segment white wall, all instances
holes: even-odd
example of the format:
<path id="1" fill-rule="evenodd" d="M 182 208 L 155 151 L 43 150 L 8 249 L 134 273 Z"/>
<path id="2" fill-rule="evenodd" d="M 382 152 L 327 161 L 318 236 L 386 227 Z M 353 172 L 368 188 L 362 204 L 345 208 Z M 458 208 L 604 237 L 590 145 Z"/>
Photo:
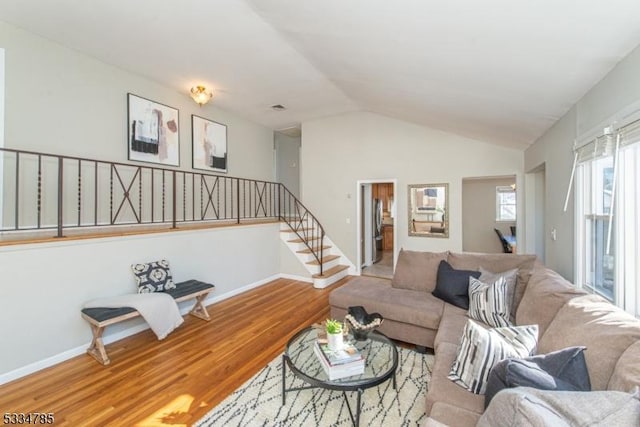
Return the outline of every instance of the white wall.
<path id="1" fill-rule="evenodd" d="M 462 197 L 461 192 L 462 178 L 479 176 L 521 175 L 523 168 L 523 151 L 496 146 L 371 113 L 358 112 L 306 122 L 302 126 L 302 200 L 325 227 L 327 234 L 352 261 L 356 261 L 356 180 L 398 178 L 396 231 L 398 235 L 398 246 L 408 249 L 437 251 L 462 249 Z M 449 183 L 450 199 L 450 237 L 446 239 L 408 236 L 407 211 L 407 184 Z"/>
<path id="2" fill-rule="evenodd" d="M 463 250 L 469 252 L 502 253 L 503 249 L 498 237 L 494 230 L 498 229 L 505 235 L 511 235 L 510 226 L 516 226 L 516 221 L 496 221 L 496 186 L 509 186 L 515 183 L 515 176 L 506 178 L 464 179 L 462 186 L 462 198 Z"/>
<path id="3" fill-rule="evenodd" d="M 179 109 L 180 139 L 180 169 L 190 170 L 192 165 L 191 132 L 191 114 L 195 114 L 227 125 L 229 162 L 229 175 L 256 179 L 273 180 L 273 134 L 271 130 L 216 107 L 215 97 L 210 104 L 200 107 L 188 96 L 188 88 L 180 92 L 133 73 L 128 72 L 7 24 L 0 21 L 0 39 L 5 50 L 6 74 L 6 109 L 5 136 L 6 147 L 114 161 L 127 161 L 127 92 L 132 93 Z"/>
<path id="4" fill-rule="evenodd" d="M 135 288 L 130 271 L 130 263 L 169 258 L 176 280 L 196 278 L 216 284 L 215 296 L 232 293 L 280 273 L 279 226 L 267 225 L 154 234 L 137 236 L 0 247 L 0 336 L 3 342 L 0 358 L 0 377 L 25 366 L 85 346 L 90 340 L 90 328 L 80 317 L 80 307 L 89 299 L 132 292 Z M 200 108 L 184 93 L 105 63 L 7 24 L 0 22 L 0 37 L 4 54 L 5 108 L 4 134 L 6 147 L 122 162 L 127 162 L 127 92 L 180 109 L 180 169 L 191 170 L 191 113 L 228 125 L 229 175 L 266 180 L 274 180 L 273 147 L 273 131 L 216 107 L 214 103 Z M 107 331 L 107 341 L 131 325 L 143 325 L 135 322 L 122 327 L 114 326 Z M 13 185 L 13 177 L 9 177 L 0 186 Z"/>
<path id="5" fill-rule="evenodd" d="M 2 340 L 2 350 L 0 358 L 0 378 L 11 371 L 87 344 L 91 338 L 90 326 L 79 316 L 83 303 L 91 299 L 125 294 L 135 292 L 136 288 L 130 265 L 164 258 L 170 261 L 171 268 L 175 281 L 196 279 L 215 284 L 214 298 L 233 293 L 244 287 L 279 275 L 279 223 L 237 227 L 175 232 L 110 238 L 0 247 L 0 275 L 2 282 L 0 289 L 0 336 Z M 139 319 L 108 328 L 105 334 L 106 339 L 122 330 L 142 323 Z"/>
<path id="6" fill-rule="evenodd" d="M 604 127 L 612 117 L 629 106 L 640 101 L 640 46 L 624 59 L 577 103 L 567 114 L 525 151 L 525 170 L 529 172 L 545 164 L 545 263 L 568 279 L 573 281 L 575 252 L 574 243 L 574 198 L 572 193 L 567 212 L 562 212 L 573 161 L 572 147 L 575 139 L 592 130 Z M 552 229 L 557 229 L 557 241 L 551 239 Z"/>

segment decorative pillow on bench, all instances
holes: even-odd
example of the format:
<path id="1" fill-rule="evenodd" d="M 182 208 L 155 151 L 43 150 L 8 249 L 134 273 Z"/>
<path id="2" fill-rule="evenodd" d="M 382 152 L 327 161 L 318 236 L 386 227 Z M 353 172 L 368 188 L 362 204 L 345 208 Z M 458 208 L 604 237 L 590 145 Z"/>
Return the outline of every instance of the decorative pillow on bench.
<path id="1" fill-rule="evenodd" d="M 169 262 L 166 260 L 162 260 L 153 262 L 140 264 L 133 264 L 132 269 L 138 285 L 138 293 L 163 292 L 167 290 L 176 288 L 169 267 Z"/>

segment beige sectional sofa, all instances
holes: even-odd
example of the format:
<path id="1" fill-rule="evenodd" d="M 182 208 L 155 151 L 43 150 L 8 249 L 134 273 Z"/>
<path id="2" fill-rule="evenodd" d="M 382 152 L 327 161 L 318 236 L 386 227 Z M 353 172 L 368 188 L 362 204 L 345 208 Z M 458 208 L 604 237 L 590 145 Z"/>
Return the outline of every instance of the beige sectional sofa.
<path id="1" fill-rule="evenodd" d="M 436 285 L 437 268 L 441 260 L 447 260 L 455 269 L 476 270 L 481 268 L 497 273 L 517 268 L 518 272 L 512 314 L 515 325 L 537 324 L 539 328 L 538 353 L 542 354 L 572 346 L 586 346 L 585 357 L 593 390 L 616 390 L 628 392 L 640 384 L 640 321 L 596 295 L 591 295 L 577 288 L 553 271 L 545 267 L 531 255 L 451 253 L 436 253 L 401 251 L 393 281 L 359 276 L 330 294 L 331 315 L 336 318 L 344 317 L 348 306 L 362 305 L 370 312 L 379 312 L 386 318 L 380 330 L 392 338 L 434 349 L 435 361 L 426 399 L 426 412 L 431 421 L 453 426 L 475 426 L 484 411 L 484 396 L 474 394 L 450 381 L 447 377 L 457 352 L 459 341 L 468 318 L 466 311 L 442 301 L 431 294 Z"/>

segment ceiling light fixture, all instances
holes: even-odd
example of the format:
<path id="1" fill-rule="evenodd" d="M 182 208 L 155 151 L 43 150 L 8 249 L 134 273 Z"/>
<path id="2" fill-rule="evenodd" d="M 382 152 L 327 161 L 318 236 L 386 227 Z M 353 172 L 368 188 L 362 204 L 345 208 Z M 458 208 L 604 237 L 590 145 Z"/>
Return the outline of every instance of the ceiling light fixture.
<path id="1" fill-rule="evenodd" d="M 203 86 L 199 85 L 191 88 L 190 93 L 191 91 L 191 96 L 195 102 L 202 106 L 208 102 L 213 96 L 212 91 Z"/>

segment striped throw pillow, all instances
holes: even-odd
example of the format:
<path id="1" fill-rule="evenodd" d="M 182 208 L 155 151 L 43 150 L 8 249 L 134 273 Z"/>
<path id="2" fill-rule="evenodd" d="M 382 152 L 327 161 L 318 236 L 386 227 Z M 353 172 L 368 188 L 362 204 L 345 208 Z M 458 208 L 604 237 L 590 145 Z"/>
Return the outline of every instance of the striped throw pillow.
<path id="1" fill-rule="evenodd" d="M 481 321 L 493 327 L 506 327 L 511 325 L 510 318 L 510 305 L 507 298 L 507 293 L 508 287 L 505 278 L 499 277 L 493 284 L 487 284 L 475 278 L 469 277 L 469 317 L 475 320 Z"/>
<path id="2" fill-rule="evenodd" d="M 530 356 L 534 351 L 537 345 L 538 335 L 538 325 L 516 326 L 490 329 L 486 329 L 470 319 L 465 326 L 459 348 L 448 377 L 452 381 L 475 394 L 485 394 L 489 373 L 495 364 L 506 358 L 524 358 Z"/>

